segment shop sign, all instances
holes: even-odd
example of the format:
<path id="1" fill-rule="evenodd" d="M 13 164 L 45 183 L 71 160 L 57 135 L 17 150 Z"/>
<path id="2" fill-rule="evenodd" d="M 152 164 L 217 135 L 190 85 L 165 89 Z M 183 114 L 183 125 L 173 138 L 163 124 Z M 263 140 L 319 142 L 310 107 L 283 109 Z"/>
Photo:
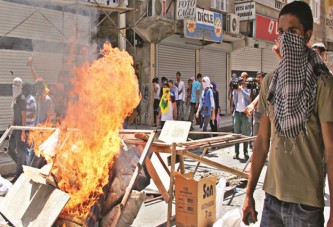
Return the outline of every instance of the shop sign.
<path id="1" fill-rule="evenodd" d="M 256 39 L 258 39 L 266 41 L 275 42 L 275 40 L 277 40 L 279 35 L 278 30 L 278 20 L 271 18 L 259 15 L 256 15 Z"/>
<path id="2" fill-rule="evenodd" d="M 255 2 L 251 2 L 253 1 L 249 2 L 241 3 L 234 4 L 235 10 L 235 14 L 239 16 L 240 17 L 240 21 L 249 20 L 254 20 L 255 18 Z"/>
<path id="3" fill-rule="evenodd" d="M 176 18 L 177 20 L 190 19 L 195 19 L 196 15 L 196 0 L 179 0 L 177 1 L 176 14 Z"/>
<path id="4" fill-rule="evenodd" d="M 188 19 L 184 20 L 184 36 L 187 38 L 198 39 L 208 41 L 218 42 L 222 42 L 222 14 L 198 8 L 196 8 L 196 18 L 194 19 Z"/>

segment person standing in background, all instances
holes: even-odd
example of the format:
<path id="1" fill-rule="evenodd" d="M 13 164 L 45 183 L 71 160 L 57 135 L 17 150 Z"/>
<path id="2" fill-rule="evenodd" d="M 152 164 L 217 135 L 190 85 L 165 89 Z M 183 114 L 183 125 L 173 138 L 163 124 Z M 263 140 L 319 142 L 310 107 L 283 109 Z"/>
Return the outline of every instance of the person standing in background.
<path id="1" fill-rule="evenodd" d="M 36 113 L 37 107 L 35 99 L 32 95 L 32 84 L 28 83 L 24 83 L 23 86 L 22 90 L 22 94 L 25 96 L 27 104 L 26 109 L 26 126 L 33 127 L 36 125 Z M 27 139 L 26 137 L 24 152 L 25 150 L 25 165 L 26 165 L 30 166 L 33 159 L 34 158 L 33 145 L 33 143 L 30 147 L 28 143 L 28 138 Z M 26 133 L 27 137 L 29 136 L 29 132 L 27 129 Z"/>
<path id="2" fill-rule="evenodd" d="M 167 83 L 167 82 L 163 84 L 163 88 L 162 89 L 163 93 L 160 102 L 160 110 L 158 118 L 158 123 L 160 123 L 162 129 L 165 123 L 165 121 L 170 120 L 176 120 L 177 118 L 177 107 L 175 97 L 173 91 L 172 93 L 169 84 L 171 83 Z"/>
<path id="3" fill-rule="evenodd" d="M 202 80 L 203 90 L 201 94 L 198 108 L 196 114 L 196 118 L 199 118 L 201 114 L 203 121 L 203 132 L 207 132 L 208 125 L 210 120 L 215 121 L 215 104 L 212 90 L 210 87 L 210 81 L 209 77 L 204 77 Z"/>
<path id="4" fill-rule="evenodd" d="M 159 107 L 160 97 L 161 89 L 159 83 L 159 81 L 157 77 L 156 77 L 152 80 L 153 86 L 153 93 L 154 101 L 153 105 L 154 111 L 154 127 L 158 127 L 157 126 L 156 120 L 159 113 Z"/>
<path id="5" fill-rule="evenodd" d="M 201 88 L 202 74 L 200 73 L 198 73 L 196 79 L 197 77 L 197 80 L 193 82 L 192 87 L 191 95 L 191 99 L 190 103 L 191 107 L 189 118 L 188 120 L 193 124 L 194 116 L 197 111 L 198 105 L 199 107 L 200 92 Z M 190 128 L 193 129 L 193 126 Z"/>
<path id="6" fill-rule="evenodd" d="M 211 118 L 210 123 L 210 124 L 212 132 L 217 132 L 219 127 L 218 121 L 217 120 L 220 116 L 219 117 L 220 112 L 219 99 L 219 93 L 217 89 L 216 83 L 214 82 L 212 82 L 211 85 L 213 93 L 214 100 L 215 106 L 215 118 L 213 121 Z"/>
<path id="7" fill-rule="evenodd" d="M 184 117 L 188 120 L 189 118 L 191 107 L 190 103 L 191 99 L 192 86 L 194 79 L 194 77 L 190 77 L 192 78 L 188 79 L 188 84 L 186 90 L 186 101 L 185 105 L 186 107 L 185 113 L 186 113 Z"/>
<path id="8" fill-rule="evenodd" d="M 176 80 L 178 84 L 178 94 L 177 107 L 177 111 L 178 117 L 177 115 L 177 120 L 184 120 L 185 108 L 185 84 L 181 79 L 181 73 L 178 71 L 176 74 Z"/>
<path id="9" fill-rule="evenodd" d="M 49 90 L 44 81 L 41 77 L 38 77 L 32 63 L 34 58 L 30 57 L 27 64 L 31 68 L 32 76 L 35 81 L 35 84 L 34 84 L 36 92 L 37 100 L 37 114 L 36 121 L 37 125 L 40 124 L 47 123 L 45 122 L 51 123 L 52 117 L 52 103 L 51 99 L 48 94 Z"/>
<path id="10" fill-rule="evenodd" d="M 235 109 L 234 112 L 234 133 L 242 133 L 242 135 L 249 136 L 250 134 L 250 129 L 249 120 L 244 111 L 245 111 L 245 107 L 249 105 L 251 92 L 250 91 L 246 86 L 246 81 L 248 77 L 248 75 L 246 72 L 242 72 L 241 77 L 241 85 L 238 86 L 238 88 L 233 90 L 233 97 Z M 244 158 L 247 159 L 249 158 L 248 151 L 248 142 L 244 142 L 243 145 Z M 239 159 L 239 143 L 235 144 L 235 154 L 234 159 Z"/>
<path id="11" fill-rule="evenodd" d="M 27 102 L 25 97 L 22 92 L 23 81 L 18 77 L 13 80 L 13 97 L 12 106 L 14 113 L 12 124 L 14 126 L 26 126 L 26 112 Z M 26 140 L 26 135 L 25 130 L 14 130 L 12 134 L 14 135 L 15 141 L 15 145 L 14 149 L 10 148 L 9 153 L 10 157 L 15 161 L 16 158 L 16 175 L 13 181 L 14 183 L 18 177 L 23 173 L 23 167 L 21 166 L 25 164 L 25 157 L 24 148 Z M 16 153 L 14 152 L 16 147 Z"/>
<path id="12" fill-rule="evenodd" d="M 248 117 L 251 117 L 253 114 L 253 128 L 252 135 L 255 136 L 257 135 L 260 125 L 260 121 L 262 114 L 263 113 L 258 112 L 256 107 L 259 99 L 259 95 L 257 95 L 253 101 L 246 107 L 244 111 Z M 264 77 L 265 75 L 262 71 L 258 71 L 256 77 L 258 85 L 258 90 L 257 94 L 259 94 L 261 85 Z"/>

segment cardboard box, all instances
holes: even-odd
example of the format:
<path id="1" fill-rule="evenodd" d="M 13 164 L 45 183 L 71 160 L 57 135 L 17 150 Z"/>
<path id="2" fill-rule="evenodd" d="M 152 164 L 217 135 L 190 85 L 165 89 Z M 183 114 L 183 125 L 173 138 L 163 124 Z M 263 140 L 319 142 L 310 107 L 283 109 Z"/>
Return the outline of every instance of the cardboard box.
<path id="1" fill-rule="evenodd" d="M 175 174 L 175 187 L 176 209 L 176 227 L 199 227 L 212 226 L 216 219 L 216 188 L 217 176 L 206 177 L 199 180 L 195 180 L 192 173 L 181 174 L 177 172 Z"/>

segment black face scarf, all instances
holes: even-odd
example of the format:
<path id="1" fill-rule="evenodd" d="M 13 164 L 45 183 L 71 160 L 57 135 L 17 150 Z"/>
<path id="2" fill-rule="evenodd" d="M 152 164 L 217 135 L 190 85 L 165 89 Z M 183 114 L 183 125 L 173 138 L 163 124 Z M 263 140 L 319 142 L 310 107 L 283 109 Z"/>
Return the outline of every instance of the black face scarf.
<path id="1" fill-rule="evenodd" d="M 316 95 L 316 81 L 321 74 L 332 76 L 325 64 L 318 54 L 307 46 L 304 37 L 301 37 L 296 34 L 286 32 L 279 37 L 279 41 L 282 55 L 282 59 L 274 73 L 267 96 L 267 99 L 270 104 L 274 105 L 274 121 L 277 132 L 286 137 L 291 138 L 296 137 L 301 131 L 306 132 L 306 124 L 314 107 Z"/>

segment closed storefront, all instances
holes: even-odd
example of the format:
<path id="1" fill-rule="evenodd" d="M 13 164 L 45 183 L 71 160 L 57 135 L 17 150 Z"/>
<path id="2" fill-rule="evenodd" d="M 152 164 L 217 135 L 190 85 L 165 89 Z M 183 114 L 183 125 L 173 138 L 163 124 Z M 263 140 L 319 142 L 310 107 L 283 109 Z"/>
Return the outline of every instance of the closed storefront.
<path id="1" fill-rule="evenodd" d="M 261 49 L 259 48 L 248 47 L 244 47 L 236 50 L 231 53 L 231 66 L 232 72 L 237 74 L 237 76 L 240 76 L 241 72 L 245 71 L 246 72 L 251 76 L 255 76 L 256 72 L 262 68 Z"/>
<path id="2" fill-rule="evenodd" d="M 277 67 L 279 63 L 279 60 L 272 50 L 273 49 L 266 48 L 264 49 L 262 49 L 262 71 L 265 73 L 269 73 L 275 70 Z"/>
<path id="3" fill-rule="evenodd" d="M 207 49 L 204 49 L 200 50 L 200 72 L 201 72 L 203 76 L 207 76 L 210 78 L 211 82 L 215 82 L 217 86 L 217 90 L 219 91 L 219 102 L 222 114 L 226 114 L 227 112 L 227 53 L 220 51 L 215 51 Z"/>
<path id="4" fill-rule="evenodd" d="M 195 49 L 184 48 L 175 45 L 173 46 L 169 44 L 166 45 L 160 44 L 157 47 L 157 53 L 156 70 L 157 74 L 156 76 L 160 78 L 164 76 L 169 79 L 176 81 L 176 73 L 177 71 L 181 72 L 181 79 L 187 84 L 188 79 L 195 76 Z"/>

